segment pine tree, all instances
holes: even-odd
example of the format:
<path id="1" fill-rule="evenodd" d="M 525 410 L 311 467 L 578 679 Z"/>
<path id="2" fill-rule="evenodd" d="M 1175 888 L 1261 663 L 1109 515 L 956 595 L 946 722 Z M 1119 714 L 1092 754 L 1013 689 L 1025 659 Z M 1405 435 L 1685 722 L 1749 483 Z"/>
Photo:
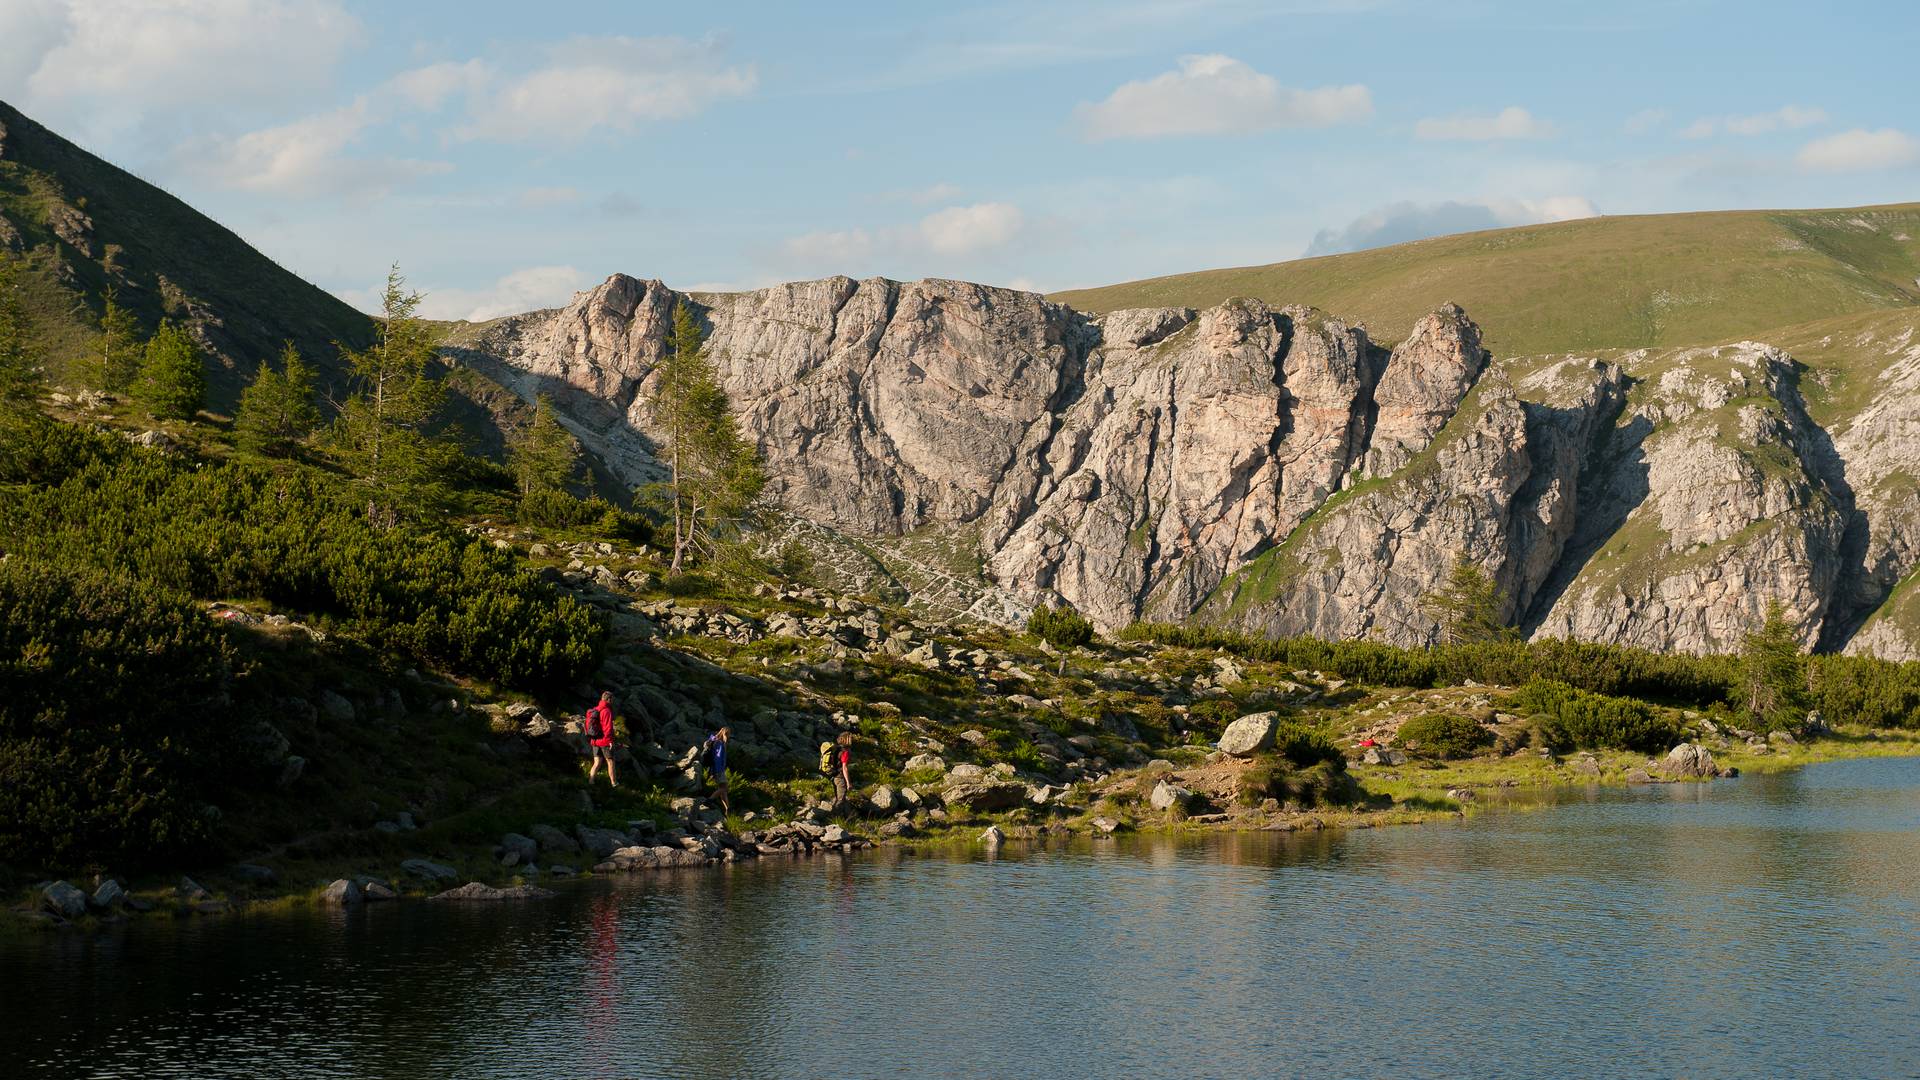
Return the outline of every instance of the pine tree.
<path id="1" fill-rule="evenodd" d="M 516 433 L 510 442 L 508 464 L 515 477 L 522 495 L 543 491 L 564 491 L 573 474 L 576 458 L 575 440 L 559 423 L 550 397 L 543 393 L 536 398 L 534 419 L 528 427 Z"/>
<path id="2" fill-rule="evenodd" d="M 1801 651 L 1795 627 L 1787 620 L 1784 606 L 1777 599 L 1769 604 L 1763 626 L 1745 636 L 1742 649 L 1739 681 L 1740 703 L 1750 722 L 1761 730 L 1785 729 L 1794 726 L 1806 712 L 1807 660 Z"/>
<path id="3" fill-rule="evenodd" d="M 1449 645 L 1488 643 L 1515 638 L 1517 632 L 1503 623 L 1501 616 L 1504 598 L 1490 576 L 1480 567 L 1463 557 L 1457 557 L 1445 584 L 1428 596 L 1423 606 L 1427 614 L 1440 625 L 1442 643 Z"/>
<path id="4" fill-rule="evenodd" d="M 431 369 L 438 342 L 435 331 L 415 314 L 423 296 L 407 289 L 397 265 L 391 268 L 383 293 L 379 332 L 375 345 L 361 352 L 345 352 L 355 390 L 341 409 L 333 430 L 334 442 L 349 465 L 374 488 L 375 498 L 369 509 L 391 514 L 395 500 L 416 503 L 436 486 L 434 469 L 443 463 L 449 446 L 434 432 L 446 391 Z"/>
<path id="5" fill-rule="evenodd" d="M 703 543 L 714 524 L 743 514 L 764 488 L 765 478 L 756 449 L 741 436 L 712 362 L 705 351 L 700 326 L 687 304 L 676 306 L 669 350 L 657 367 L 648 404 L 653 422 L 659 430 L 670 475 L 665 490 L 672 503 L 673 544 L 671 570 L 682 571 L 687 552 Z"/>
<path id="6" fill-rule="evenodd" d="M 205 388 L 205 377 L 201 359 L 190 338 L 185 331 L 170 321 L 163 321 L 153 337 L 147 343 L 139 374 L 133 388 L 135 396 L 156 419 L 192 419 L 200 409 Z"/>
<path id="7" fill-rule="evenodd" d="M 105 292 L 97 346 L 99 367 L 95 375 L 99 390 L 111 393 L 124 393 L 132 384 L 140 367 L 141 354 L 137 339 L 137 326 L 132 313 L 117 303 L 117 290 L 109 284 Z"/>
<path id="8" fill-rule="evenodd" d="M 261 364 L 252 383 L 242 392 L 234 426 L 237 442 L 246 449 L 275 456 L 287 456 L 316 429 L 320 416 L 314 402 L 314 374 L 290 343 L 284 347 L 278 372 L 265 362 Z"/>

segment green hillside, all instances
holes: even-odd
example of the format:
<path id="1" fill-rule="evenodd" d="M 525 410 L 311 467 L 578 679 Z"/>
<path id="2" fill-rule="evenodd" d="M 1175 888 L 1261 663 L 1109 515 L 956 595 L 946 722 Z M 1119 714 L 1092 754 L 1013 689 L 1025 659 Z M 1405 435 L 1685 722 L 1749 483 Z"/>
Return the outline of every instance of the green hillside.
<path id="1" fill-rule="evenodd" d="M 260 359 L 274 355 L 288 339 L 325 368 L 338 357 L 334 342 L 360 344 L 370 336 L 371 319 L 273 262 L 228 229 L 159 188 L 90 154 L 0 101 L 0 257 L 23 260 L 35 328 L 56 380 L 66 376 L 73 361 L 89 351 L 104 288 L 111 283 L 148 332 L 163 316 L 192 324 L 209 352 L 210 399 L 216 407 L 229 403 Z"/>
<path id="2" fill-rule="evenodd" d="M 1504 355 L 1694 344 L 1753 335 L 1771 328 L 1920 302 L 1920 203 L 1849 209 L 1727 212 L 1608 217 L 1440 237 L 1366 251 L 1251 267 L 1204 271 L 1053 294 L 1051 298 L 1090 312 L 1149 306 L 1209 307 L 1235 295 L 1311 305 L 1365 322 L 1380 338 L 1391 340 L 1441 302 L 1458 302 L 1482 325 L 1491 348 Z"/>

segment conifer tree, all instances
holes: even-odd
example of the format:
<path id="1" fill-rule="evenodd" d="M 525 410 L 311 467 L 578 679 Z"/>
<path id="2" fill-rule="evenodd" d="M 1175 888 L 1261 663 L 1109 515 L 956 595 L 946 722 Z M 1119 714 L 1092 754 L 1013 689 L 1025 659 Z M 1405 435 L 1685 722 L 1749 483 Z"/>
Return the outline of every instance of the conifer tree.
<path id="1" fill-rule="evenodd" d="M 1497 586 L 1484 570 L 1464 557 L 1457 557 L 1445 584 L 1427 597 L 1424 606 L 1426 613 L 1440 625 L 1442 643 L 1449 645 L 1486 643 L 1511 639 L 1518 635 L 1514 629 L 1505 625 L 1501 617 L 1503 598 Z"/>
<path id="2" fill-rule="evenodd" d="M 431 369 L 439 339 L 433 329 L 416 315 L 422 294 L 408 290 L 397 265 L 391 268 L 383 293 L 378 335 L 372 348 L 344 354 L 355 387 L 334 425 L 334 442 L 349 465 L 374 488 L 376 495 L 370 509 L 392 511 L 394 500 L 414 502 L 436 486 L 434 472 L 444 457 L 448 444 L 434 432 L 446 391 Z"/>
<path id="3" fill-rule="evenodd" d="M 133 390 L 136 397 L 156 419 L 192 419 L 201 407 L 205 386 L 205 377 L 201 359 L 191 339 L 183 329 L 169 320 L 161 323 L 153 338 L 149 339 Z"/>
<path id="4" fill-rule="evenodd" d="M 19 292 L 17 273 L 11 260 L 0 256 L 0 478 L 12 474 L 16 464 L 16 451 L 22 446 L 22 437 L 38 418 L 36 405 L 41 392 L 41 371 L 37 352 L 31 340 L 31 325 Z"/>
<path id="5" fill-rule="evenodd" d="M 137 337 L 137 326 L 131 312 L 117 303 L 117 289 L 110 285 L 105 289 L 98 341 L 98 368 L 95 377 L 99 389 L 110 393 L 124 393 L 132 384 L 139 370 L 141 353 Z"/>
<path id="6" fill-rule="evenodd" d="M 559 491 L 565 489 L 572 476 L 576 460 L 576 445 L 573 438 L 558 421 L 550 396 L 543 393 L 536 398 L 534 419 L 529 426 L 515 434 L 510 442 L 508 464 L 515 477 L 522 495 L 543 491 Z"/>
<path id="7" fill-rule="evenodd" d="M 287 456 L 316 429 L 320 417 L 314 402 L 314 374 L 290 342 L 282 352 L 278 372 L 268 363 L 261 363 L 253 381 L 242 393 L 234 427 L 237 440 L 242 447 L 272 456 Z"/>
<path id="8" fill-rule="evenodd" d="M 648 403 L 653 422 L 659 431 L 670 476 L 664 487 L 672 505 L 673 540 L 671 570 L 682 571 L 688 551 L 702 545 L 714 524 L 743 514 L 764 488 L 765 476 L 755 447 L 741 436 L 713 364 L 704 347 L 700 325 L 685 303 L 676 306 L 668 351 L 657 366 Z"/>
<path id="9" fill-rule="evenodd" d="M 1782 729 L 1793 726 L 1806 712 L 1807 661 L 1801 651 L 1795 628 L 1787 619 L 1784 606 L 1777 600 L 1770 602 L 1762 627 L 1745 635 L 1741 656 L 1739 683 L 1740 705 L 1753 725 L 1763 730 Z"/>

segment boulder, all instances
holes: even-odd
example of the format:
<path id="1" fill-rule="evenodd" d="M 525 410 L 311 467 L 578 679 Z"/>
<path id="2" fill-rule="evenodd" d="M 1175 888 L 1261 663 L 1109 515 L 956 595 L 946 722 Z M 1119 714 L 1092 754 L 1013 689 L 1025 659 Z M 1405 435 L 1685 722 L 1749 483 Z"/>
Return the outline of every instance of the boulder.
<path id="1" fill-rule="evenodd" d="M 372 878 L 358 880 L 364 900 L 371 902 L 397 900 L 399 895 L 397 889 L 385 880 Z"/>
<path id="2" fill-rule="evenodd" d="M 503 835 L 499 843 L 504 855 L 514 855 L 517 862 L 530 864 L 536 861 L 539 849 L 538 842 L 532 838 L 521 834 L 510 832 Z"/>
<path id="3" fill-rule="evenodd" d="M 574 830 L 581 847 L 589 853 L 600 858 L 611 856 L 614 852 L 631 844 L 631 840 L 620 832 L 610 829 L 592 827 L 578 824 Z"/>
<path id="4" fill-rule="evenodd" d="M 1006 835 L 998 825 L 990 825 L 980 836 L 980 840 L 990 848 L 997 848 L 1005 841 Z"/>
<path id="5" fill-rule="evenodd" d="M 122 905 L 127 898 L 127 892 L 117 880 L 109 878 L 101 883 L 90 899 L 92 906 L 101 910 L 110 911 Z"/>
<path id="6" fill-rule="evenodd" d="M 233 874 L 253 884 L 266 885 L 272 885 L 277 879 L 277 874 L 272 868 L 261 865 L 250 863 L 237 863 L 231 869 Z"/>
<path id="7" fill-rule="evenodd" d="M 365 898 L 361 885 L 350 879 L 337 879 L 330 884 L 321 892 L 321 903 L 334 906 L 350 906 L 360 904 Z"/>
<path id="8" fill-rule="evenodd" d="M 1093 817 L 1090 823 L 1097 834 L 1102 835 L 1111 835 L 1121 829 L 1121 824 L 1118 820 L 1107 817 Z"/>
<path id="9" fill-rule="evenodd" d="M 1378 747 L 1372 747 L 1367 749 L 1363 755 L 1362 760 L 1365 764 L 1395 766 L 1404 765 L 1408 759 L 1406 754 L 1401 750 Z"/>
<path id="10" fill-rule="evenodd" d="M 65 881 L 57 881 L 48 885 L 42 890 L 41 907 L 64 919 L 76 919 L 87 913 L 88 897 L 83 891 Z"/>
<path id="11" fill-rule="evenodd" d="M 953 766 L 946 775 L 945 780 L 948 785 L 958 783 L 979 781 L 987 775 L 987 770 L 980 766 L 968 763 L 962 763 Z"/>
<path id="12" fill-rule="evenodd" d="M 833 845 L 844 844 L 850 839 L 850 835 L 840 825 L 829 825 L 824 830 L 820 838 L 823 843 Z"/>
<path id="13" fill-rule="evenodd" d="M 579 850 L 578 844 L 564 832 L 554 826 L 543 824 L 536 824 L 529 829 L 529 834 L 538 844 L 541 850 L 549 853 L 560 852 L 575 852 Z"/>
<path id="14" fill-rule="evenodd" d="M 322 711 L 331 719 L 342 722 L 353 721 L 356 711 L 351 701 L 331 690 L 322 690 L 320 697 L 319 704 Z"/>
<path id="15" fill-rule="evenodd" d="M 477 882 L 470 883 L 440 893 L 428 898 L 434 901 L 496 901 L 552 898 L 557 895 L 553 891 L 527 884 L 504 887 L 496 887 Z"/>
<path id="16" fill-rule="evenodd" d="M 930 753 L 919 753 L 908 759 L 903 766 L 903 771 L 938 770 L 945 771 L 948 763 L 938 755 Z"/>
<path id="17" fill-rule="evenodd" d="M 900 788 L 898 794 L 899 800 L 905 807 L 917 809 L 922 805 L 924 798 L 915 788 L 909 786 Z"/>
<path id="18" fill-rule="evenodd" d="M 1624 774 L 1624 780 L 1630 784 L 1648 784 L 1653 782 L 1653 778 L 1645 769 L 1636 767 L 1627 770 Z"/>
<path id="19" fill-rule="evenodd" d="M 1706 747 L 1696 742 L 1687 742 L 1676 745 L 1668 754 L 1662 764 L 1662 771 L 1671 776 L 1699 778 L 1716 776 L 1718 771 L 1711 753 Z"/>
<path id="20" fill-rule="evenodd" d="M 1156 810 L 1165 811 L 1176 807 L 1185 808 L 1194 799 L 1194 793 L 1187 788 L 1161 780 L 1152 790 L 1149 796 L 1149 805 Z"/>
<path id="21" fill-rule="evenodd" d="M 635 846 L 618 849 L 609 858 L 593 866 L 594 873 L 630 872 L 640 870 L 706 866 L 710 860 L 703 852 L 662 845 L 650 847 Z"/>
<path id="22" fill-rule="evenodd" d="M 1268 711 L 1242 716 L 1227 726 L 1217 745 L 1222 752 L 1235 757 L 1251 757 L 1273 747 L 1278 724 L 1277 712 Z"/>
<path id="23" fill-rule="evenodd" d="M 950 808 L 958 807 L 975 812 L 992 812 L 1011 809 L 1024 803 L 1027 798 L 1027 788 L 1024 784 L 1008 781 L 981 780 L 951 784 L 942 791 L 942 801 Z"/>
<path id="24" fill-rule="evenodd" d="M 883 814 L 891 814 L 900 802 L 895 790 L 891 786 L 883 784 L 876 788 L 867 798 L 867 803 L 875 812 Z"/>
<path id="25" fill-rule="evenodd" d="M 211 892 L 190 877 L 183 876 L 176 887 L 177 895 L 183 900 L 189 903 L 199 903 L 213 899 Z"/>
<path id="26" fill-rule="evenodd" d="M 415 876 L 434 881 L 455 879 L 459 874 L 454 868 L 424 859 L 415 858 L 403 861 L 400 866 L 404 871 Z"/>

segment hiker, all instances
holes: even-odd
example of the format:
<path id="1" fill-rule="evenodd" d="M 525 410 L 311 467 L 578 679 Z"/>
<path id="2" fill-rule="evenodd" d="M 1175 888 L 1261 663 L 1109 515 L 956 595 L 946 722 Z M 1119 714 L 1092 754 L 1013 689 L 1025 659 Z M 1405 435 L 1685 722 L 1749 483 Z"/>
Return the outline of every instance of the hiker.
<path id="1" fill-rule="evenodd" d="M 610 692 L 603 692 L 598 702 L 587 711 L 583 724 L 583 730 L 589 741 L 589 754 L 591 763 L 588 780 L 592 783 L 602 761 L 606 763 L 610 786 L 617 788 L 613 751 L 614 731 Z"/>
<path id="2" fill-rule="evenodd" d="M 701 752 L 701 761 L 711 776 L 714 787 L 713 798 L 719 802 L 723 815 L 730 814 L 729 793 L 727 771 L 726 750 L 730 735 L 730 727 L 722 726 L 704 742 Z"/>
<path id="3" fill-rule="evenodd" d="M 850 795 L 852 786 L 850 772 L 850 751 L 853 741 L 852 732 L 842 732 L 837 740 L 837 750 L 833 757 L 833 780 L 835 792 L 834 804 L 836 808 L 843 806 Z"/>

